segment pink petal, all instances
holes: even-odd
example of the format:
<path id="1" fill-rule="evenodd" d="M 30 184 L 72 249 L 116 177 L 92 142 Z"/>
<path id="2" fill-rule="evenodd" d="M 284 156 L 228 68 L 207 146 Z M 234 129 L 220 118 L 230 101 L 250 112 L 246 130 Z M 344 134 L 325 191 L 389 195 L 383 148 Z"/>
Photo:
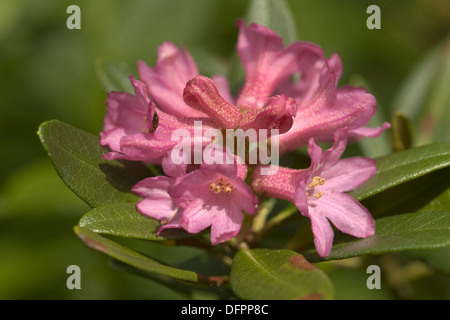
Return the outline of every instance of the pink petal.
<path id="1" fill-rule="evenodd" d="M 314 200 L 314 203 L 309 203 L 307 195 L 306 196 L 307 179 L 303 179 L 298 185 L 298 188 L 296 189 L 294 203 L 303 216 L 310 218 L 312 231 L 314 236 L 314 242 L 316 250 L 321 257 L 325 257 L 329 255 L 332 245 L 334 237 L 334 232 L 327 218 L 319 209 L 319 208 Z"/>
<path id="2" fill-rule="evenodd" d="M 327 65 L 328 71 L 322 78 L 322 85 L 314 99 L 308 104 L 301 108 L 297 108 L 297 113 L 292 128 L 286 133 L 279 136 L 280 148 L 280 155 L 293 150 L 307 143 L 309 138 L 314 137 L 315 141 L 333 141 L 334 133 L 338 128 L 348 127 L 349 131 L 358 129 L 366 124 L 371 118 L 376 111 L 376 102 L 375 98 L 363 89 L 348 86 L 340 88 L 336 90 L 336 76 L 328 63 Z"/>
<path id="3" fill-rule="evenodd" d="M 147 133 L 140 133 L 123 137 L 120 142 L 120 152 L 114 152 L 103 155 L 106 160 L 123 159 L 137 161 L 150 161 L 156 159 L 161 159 L 167 151 L 171 150 L 179 142 L 168 140 L 160 140 L 152 139 L 151 135 Z"/>
<path id="4" fill-rule="evenodd" d="M 268 129 L 278 129 L 280 134 L 287 132 L 292 127 L 293 121 L 296 111 L 296 102 L 292 99 L 283 95 L 277 95 L 268 99 L 263 107 L 259 109 L 253 109 L 246 112 L 240 124 L 240 128 L 245 131 L 251 128 L 256 130 L 265 129 L 271 131 Z M 269 133 L 266 137 L 270 137 Z"/>
<path id="5" fill-rule="evenodd" d="M 171 152 L 167 152 L 164 157 L 162 161 L 162 168 L 165 174 L 173 178 L 185 176 L 187 172 L 187 161 L 180 164 L 176 164 L 172 161 L 171 156 Z"/>
<path id="6" fill-rule="evenodd" d="M 240 230 L 242 223 L 243 219 L 243 215 L 240 208 L 238 203 L 231 201 L 227 201 L 218 205 L 211 222 L 211 243 L 215 245 L 229 240 L 238 234 Z"/>
<path id="7" fill-rule="evenodd" d="M 334 142 L 331 148 L 327 149 L 324 153 L 321 160 L 322 164 L 321 165 L 321 170 L 325 170 L 331 167 L 337 163 L 340 159 L 342 155 L 346 148 L 347 142 L 347 128 L 338 128 L 334 134 Z"/>
<path id="8" fill-rule="evenodd" d="M 324 188 L 338 192 L 345 192 L 353 190 L 365 182 L 376 173 L 376 163 L 374 159 L 359 157 L 354 157 L 350 158 L 342 159 L 333 166 L 327 169 L 321 173 L 321 177 L 326 179 Z"/>
<path id="9" fill-rule="evenodd" d="M 259 193 L 264 193 L 269 196 L 287 200 L 293 202 L 294 202 L 295 193 L 301 180 L 305 179 L 309 176 L 310 170 L 299 170 L 282 167 L 278 167 L 277 173 L 273 175 L 262 175 L 260 166 L 255 169 L 255 170 L 253 174 L 254 181 L 253 179 L 252 185 L 255 191 Z"/>
<path id="10" fill-rule="evenodd" d="M 310 157 L 311 160 L 311 164 L 310 168 L 314 168 L 318 166 L 322 159 L 323 153 L 323 151 L 320 146 L 316 144 L 314 138 L 310 138 L 308 142 L 308 153 Z"/>
<path id="11" fill-rule="evenodd" d="M 293 201 L 296 206 L 299 210 L 302 215 L 306 217 L 309 217 L 309 213 L 308 200 L 306 192 L 307 181 L 309 180 L 309 175 L 306 175 L 297 185 L 297 187 L 294 192 Z"/>
<path id="12" fill-rule="evenodd" d="M 377 137 L 385 130 L 390 128 L 391 126 L 389 123 L 385 122 L 380 127 L 372 128 L 366 127 L 362 127 L 350 130 L 348 134 L 349 138 L 350 141 L 359 140 L 360 138 L 367 137 Z"/>
<path id="13" fill-rule="evenodd" d="M 173 200 L 177 206 L 184 208 L 190 204 L 194 199 L 207 202 L 213 194 L 209 188 L 212 182 L 213 182 L 221 176 L 218 174 L 213 176 L 204 174 L 201 170 L 195 170 L 180 179 L 178 183 L 171 187 L 168 192 Z"/>
<path id="14" fill-rule="evenodd" d="M 374 234 L 375 230 L 375 223 L 372 217 L 365 207 L 364 207 L 357 201 L 348 194 L 337 192 L 327 192 L 329 193 L 324 193 L 322 197 L 316 201 L 317 205 L 317 210 L 321 212 L 323 216 L 327 217 L 337 228 L 343 232 L 359 238 L 365 238 Z"/>
<path id="15" fill-rule="evenodd" d="M 220 95 L 227 101 L 233 104 L 235 103 L 234 99 L 230 92 L 230 89 L 228 81 L 226 77 L 219 75 L 213 75 L 212 79 L 218 90 Z"/>
<path id="16" fill-rule="evenodd" d="M 163 235 L 163 231 L 169 229 L 182 229 L 181 221 L 182 211 L 181 209 L 178 209 L 172 219 L 168 222 L 162 225 L 159 229 L 157 235 Z"/>
<path id="17" fill-rule="evenodd" d="M 161 221 L 168 221 L 172 219 L 176 212 L 176 207 L 173 202 L 167 191 L 170 186 L 174 183 L 174 179 L 163 176 L 158 176 L 145 179 L 137 183 L 132 189 L 133 192 L 140 196 L 145 197 L 137 203 L 137 210 L 143 214 Z"/>
<path id="18" fill-rule="evenodd" d="M 173 202 L 170 198 L 165 198 L 155 199 L 145 198 L 139 201 L 136 206 L 137 210 L 141 213 L 152 218 L 156 219 L 160 221 L 170 221 L 176 213 L 177 209 Z"/>
<path id="19" fill-rule="evenodd" d="M 138 61 L 138 69 L 141 79 L 147 86 L 150 94 L 157 104 L 160 109 L 168 113 L 176 116 L 193 117 L 204 117 L 204 114 L 192 108 L 185 104 L 182 98 L 183 90 L 187 81 L 198 75 L 198 70 L 195 63 L 189 53 L 184 48 L 180 49 L 175 46 L 170 42 L 164 42 L 158 49 L 158 57 L 155 67 L 151 68 L 147 66 L 145 62 Z"/>
<path id="20" fill-rule="evenodd" d="M 132 135 L 142 131 L 147 130 L 147 115 L 149 111 L 155 112 L 155 104 L 148 98 L 145 86 L 142 82 L 135 80 L 131 75 L 130 80 L 135 90 L 135 95 L 123 92 L 110 92 L 106 101 L 107 107 L 107 113 L 105 118 L 103 131 L 99 134 L 101 135 L 100 144 L 109 146 L 112 151 L 120 151 L 120 139 L 127 135 Z"/>
<path id="21" fill-rule="evenodd" d="M 204 199 L 195 199 L 190 202 L 184 209 L 182 215 L 181 223 L 183 228 L 190 233 L 197 233 L 202 231 L 211 225 L 212 220 L 214 215 L 214 209 L 210 206 L 206 207 L 208 203 L 208 201 L 205 202 Z M 211 198 L 214 196 L 211 192 Z"/>
<path id="22" fill-rule="evenodd" d="M 100 144 L 104 146 L 108 146 L 111 150 L 120 152 L 120 142 L 121 138 L 127 135 L 125 128 L 121 127 L 118 127 L 100 132 Z M 105 118 L 105 128 L 107 122 Z"/>
<path id="23" fill-rule="evenodd" d="M 337 53 L 333 53 L 329 59 L 328 60 L 330 66 L 335 76 L 335 83 L 337 84 L 342 75 L 343 71 L 343 65 L 342 61 Z"/>
<path id="24" fill-rule="evenodd" d="M 189 141 L 185 142 L 191 144 L 191 151 L 194 144 L 201 145 L 203 148 L 212 142 L 207 139 L 205 140 L 203 135 L 206 130 L 210 129 L 213 124 L 209 119 L 202 120 L 199 130 L 200 137 L 196 136 L 195 128 L 194 124 L 197 118 L 185 118 L 173 116 L 161 111 L 157 111 L 159 118 L 158 126 L 154 132 L 150 133 L 146 131 L 122 137 L 120 141 L 120 150 L 118 151 L 105 154 L 104 158 L 109 160 L 118 159 L 124 159 L 136 161 L 142 161 L 156 163 L 156 159 L 162 159 L 165 153 L 172 150 L 175 146 L 184 141 L 182 138 L 172 140 L 172 135 L 174 130 L 181 129 L 188 135 Z"/>
<path id="25" fill-rule="evenodd" d="M 222 128 L 235 128 L 242 118 L 242 114 L 240 110 L 230 103 L 223 99 L 212 80 L 203 76 L 198 76 L 193 79 L 188 81 L 183 92 L 183 99 L 189 106 L 206 114 L 213 120 L 220 124 Z"/>
<path id="26" fill-rule="evenodd" d="M 237 100 L 237 106 L 242 109 L 254 109 L 262 107 L 279 83 L 280 83 L 295 73 L 307 69 L 316 62 L 322 59 L 323 53 L 320 47 L 306 42 L 297 42 L 285 48 L 281 38 L 273 31 L 263 26 L 254 23 L 247 27 L 244 21 L 240 20 L 236 23 L 240 29 L 237 47 L 237 50 L 246 72 L 246 81 L 242 90 Z"/>
<path id="27" fill-rule="evenodd" d="M 218 160 L 210 163 L 203 161 L 199 169 L 206 175 L 214 176 L 220 174 L 229 177 L 234 177 L 238 174 L 242 176 L 242 175 L 246 174 L 246 164 L 240 164 L 238 169 L 237 161 L 238 161 L 237 157 L 228 150 L 229 149 L 217 144 L 211 144 L 215 147 L 211 151 L 211 153 L 205 150 L 204 153 L 204 157 L 209 156 L 213 159 L 210 160 Z"/>
<path id="28" fill-rule="evenodd" d="M 316 250 L 319 255 L 324 258 L 328 256 L 331 250 L 334 237 L 334 232 L 329 221 L 328 221 L 326 216 L 319 211 L 314 208 L 310 210 L 309 217 L 311 221 L 311 225 L 312 231 L 314 235 L 314 242 Z"/>
<path id="29" fill-rule="evenodd" d="M 234 200 L 239 206 L 240 210 L 244 211 L 248 214 L 253 214 L 256 212 L 256 208 L 258 203 L 258 200 L 256 196 L 252 191 L 248 184 L 239 178 L 238 178 L 231 181 L 231 182 L 235 188 L 237 196 Z"/>

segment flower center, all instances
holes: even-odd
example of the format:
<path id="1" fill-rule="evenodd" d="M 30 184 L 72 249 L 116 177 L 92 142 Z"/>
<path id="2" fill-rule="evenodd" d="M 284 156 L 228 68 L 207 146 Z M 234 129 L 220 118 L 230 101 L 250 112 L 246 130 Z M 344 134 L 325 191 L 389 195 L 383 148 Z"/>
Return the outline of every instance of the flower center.
<path id="1" fill-rule="evenodd" d="M 312 191 L 312 189 L 316 188 L 316 187 L 324 185 L 326 180 L 324 180 L 326 179 L 319 176 L 314 176 L 310 183 L 308 185 L 306 189 L 306 193 L 308 197 L 310 195 L 310 191 Z M 322 191 L 319 191 L 313 195 L 316 199 L 318 199 L 323 196 L 323 192 Z"/>
<path id="2" fill-rule="evenodd" d="M 221 178 L 210 184 L 210 190 L 216 193 L 219 193 L 223 191 L 226 193 L 230 193 L 233 191 L 234 187 L 230 182 L 225 179 L 226 178 L 221 177 Z"/>

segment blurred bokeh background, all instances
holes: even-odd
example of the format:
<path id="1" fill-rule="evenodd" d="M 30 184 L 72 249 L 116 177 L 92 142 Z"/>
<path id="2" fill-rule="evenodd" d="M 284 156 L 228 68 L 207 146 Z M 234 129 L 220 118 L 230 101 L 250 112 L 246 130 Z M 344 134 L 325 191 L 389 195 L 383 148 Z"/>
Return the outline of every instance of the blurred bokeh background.
<path id="1" fill-rule="evenodd" d="M 249 0 L 105 0 L 87 1 L 45 0 L 0 0 L 0 294 L 0 299 L 168 299 L 183 297 L 150 281 L 108 267 L 106 256 L 87 248 L 74 234 L 72 228 L 89 208 L 63 184 L 57 175 L 36 134 L 39 124 L 49 119 L 58 119 L 95 134 L 102 130 L 106 93 L 96 75 L 96 62 L 99 57 L 115 59 L 125 62 L 135 71 L 135 62 L 140 59 L 153 66 L 158 46 L 164 41 L 171 41 L 178 45 L 184 44 L 194 57 L 203 74 L 225 70 L 234 51 L 237 35 L 236 20 L 245 14 Z M 376 97 L 382 119 L 389 120 L 398 106 L 399 95 L 410 74 L 428 53 L 447 39 L 450 29 L 450 0 L 348 1 L 320 0 L 316 1 L 288 0 L 297 25 L 298 39 L 320 44 L 327 56 L 337 51 L 344 63 L 344 74 L 340 84 L 363 82 Z M 353 261 L 332 274 L 335 283 L 340 289 L 337 298 L 449 298 L 449 288 L 442 285 L 443 275 L 425 266 L 416 283 L 399 291 L 370 292 L 365 286 L 366 273 L 361 269 L 351 269 Z M 73 264 L 80 266 L 82 273 L 82 290 L 68 290 L 66 286 L 66 267 Z M 376 3 L 381 9 L 381 30 L 370 30 L 366 27 L 367 7 Z M 69 30 L 66 26 L 67 6 L 77 4 L 81 10 L 81 30 Z M 441 253 L 448 256 L 448 250 Z"/>

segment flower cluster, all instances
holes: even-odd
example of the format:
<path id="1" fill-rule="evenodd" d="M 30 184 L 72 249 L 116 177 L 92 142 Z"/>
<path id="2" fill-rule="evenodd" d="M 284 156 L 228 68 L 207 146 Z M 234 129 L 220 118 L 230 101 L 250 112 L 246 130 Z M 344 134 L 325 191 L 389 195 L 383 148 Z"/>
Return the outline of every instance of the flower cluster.
<path id="1" fill-rule="evenodd" d="M 196 64 L 186 49 L 167 42 L 159 46 L 156 66 L 150 67 L 142 61 L 137 62 L 140 81 L 130 77 L 135 93 L 110 92 L 106 101 L 107 111 L 100 143 L 112 151 L 104 155 L 104 159 L 125 159 L 161 165 L 165 175 L 147 178 L 134 186 L 132 191 L 143 198 L 136 206 L 141 213 L 161 221 L 160 233 L 169 228 L 179 228 L 191 233 L 197 233 L 210 227 L 212 245 L 224 242 L 239 234 L 245 213 L 251 215 L 258 211 L 257 194 L 264 194 L 294 202 L 302 215 L 310 218 L 317 252 L 323 257 L 329 254 L 333 240 L 333 232 L 329 219 L 339 230 L 357 237 L 366 237 L 374 234 L 374 223 L 372 217 L 362 205 L 345 193 L 364 183 L 376 170 L 374 160 L 360 157 L 340 159 L 348 140 L 376 136 L 389 127 L 387 123 L 377 128 L 364 127 L 376 111 L 376 99 L 364 89 L 350 86 L 336 87 L 342 72 L 342 63 L 337 53 L 326 59 L 321 48 L 313 43 L 297 42 L 285 47 L 281 37 L 268 28 L 257 24 L 247 25 L 240 19 L 237 24 L 239 31 L 237 51 L 246 73 L 245 82 L 237 96 L 231 95 L 226 77 L 219 75 L 209 78 L 199 74 Z M 270 131 L 263 139 L 267 145 L 276 144 L 278 157 L 307 144 L 312 165 L 306 169 L 292 169 L 277 166 L 270 174 L 264 173 L 267 163 L 260 158 L 254 162 L 249 161 L 249 153 L 256 140 L 261 139 L 263 130 Z M 253 131 L 255 135 L 246 135 L 243 155 L 217 136 L 229 130 Z M 333 146 L 324 152 L 315 142 L 333 142 Z M 173 134 L 181 129 L 190 139 Z M 214 161 L 205 161 L 205 150 Z"/>

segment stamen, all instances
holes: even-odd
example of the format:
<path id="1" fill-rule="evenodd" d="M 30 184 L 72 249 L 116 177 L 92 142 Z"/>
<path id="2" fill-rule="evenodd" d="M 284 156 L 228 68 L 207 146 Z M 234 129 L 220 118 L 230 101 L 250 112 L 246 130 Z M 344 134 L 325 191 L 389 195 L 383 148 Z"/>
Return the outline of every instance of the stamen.
<path id="1" fill-rule="evenodd" d="M 312 189 L 320 185 L 324 185 L 324 184 L 326 180 L 325 179 L 318 176 L 314 176 L 312 181 L 308 184 L 308 189 Z"/>
<path id="2" fill-rule="evenodd" d="M 223 191 L 226 193 L 230 193 L 233 191 L 234 187 L 231 183 L 226 180 L 226 179 L 222 177 L 210 184 L 210 190 L 216 193 L 221 193 L 219 192 Z"/>
<path id="3" fill-rule="evenodd" d="M 314 195 L 316 199 L 318 199 L 323 196 L 323 192 L 320 191 L 318 192 Z"/>

